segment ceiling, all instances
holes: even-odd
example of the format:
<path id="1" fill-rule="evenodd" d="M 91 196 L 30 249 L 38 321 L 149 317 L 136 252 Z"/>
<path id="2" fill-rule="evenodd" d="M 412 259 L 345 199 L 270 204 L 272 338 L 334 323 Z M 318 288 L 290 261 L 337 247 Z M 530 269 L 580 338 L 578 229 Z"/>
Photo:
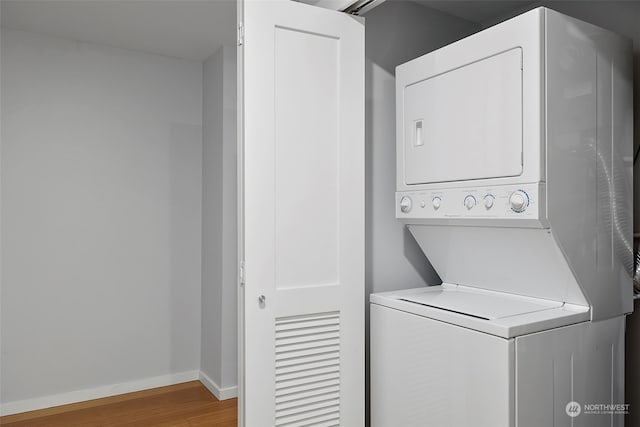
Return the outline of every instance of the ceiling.
<path id="1" fill-rule="evenodd" d="M 410 0 L 415 3 L 428 7 L 433 8 L 468 21 L 480 24 L 484 27 L 492 25 L 537 6 L 546 6 L 555 10 L 620 33 L 635 40 L 640 37 L 640 0 L 500 0 Z M 405 1 L 403 0 L 387 0 L 391 1 Z"/>
<path id="2" fill-rule="evenodd" d="M 48 35 L 159 54 L 202 62 L 223 45 L 235 45 L 236 4 L 235 0 L 85 0 L 1 0 L 0 5 L 1 26 L 6 28 L 37 32 Z"/>
<path id="3" fill-rule="evenodd" d="M 534 0 L 501 0 L 411 0 L 415 3 L 442 11 L 455 16 L 478 24 L 482 27 L 490 26 L 537 6 L 544 6 L 549 7 L 557 11 L 608 29 L 634 40 L 636 53 L 640 47 L 640 0 Z"/>
<path id="4" fill-rule="evenodd" d="M 514 11 L 536 2 L 530 0 L 450 0 L 412 0 L 416 3 L 442 11 L 454 16 L 476 23 L 480 23 L 494 19 L 497 17 L 509 14 Z"/>
<path id="5" fill-rule="evenodd" d="M 64 38 L 153 53 L 197 61 L 203 61 L 223 45 L 235 45 L 236 0 L 0 0 L 1 27 L 36 32 Z M 602 26 L 615 30 L 637 40 L 640 35 L 640 27 L 637 23 L 640 16 L 640 0 L 622 2 L 613 0 L 587 1 L 493 0 L 411 0 L 420 5 L 436 9 L 483 26 L 490 25 L 536 4 L 548 4 L 562 12 L 575 14 L 578 18 L 597 22 Z M 580 3 L 589 4 L 590 8 L 578 7 Z M 321 0 L 302 0 L 311 3 Z M 322 0 L 338 2 L 347 0 Z"/>

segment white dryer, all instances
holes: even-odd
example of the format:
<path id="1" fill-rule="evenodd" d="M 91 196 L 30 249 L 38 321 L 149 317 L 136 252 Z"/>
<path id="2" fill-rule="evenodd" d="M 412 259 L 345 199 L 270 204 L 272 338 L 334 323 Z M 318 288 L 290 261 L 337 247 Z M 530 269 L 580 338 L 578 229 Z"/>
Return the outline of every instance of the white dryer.
<path id="1" fill-rule="evenodd" d="M 473 427 L 622 426 L 626 407 L 624 401 L 624 315 L 632 311 L 632 229 L 631 212 L 632 144 L 632 70 L 630 42 L 612 33 L 545 8 L 538 8 L 402 65 L 396 69 L 397 129 L 397 217 L 406 224 L 444 283 L 439 286 L 371 295 L 371 418 L 373 427 Z"/>

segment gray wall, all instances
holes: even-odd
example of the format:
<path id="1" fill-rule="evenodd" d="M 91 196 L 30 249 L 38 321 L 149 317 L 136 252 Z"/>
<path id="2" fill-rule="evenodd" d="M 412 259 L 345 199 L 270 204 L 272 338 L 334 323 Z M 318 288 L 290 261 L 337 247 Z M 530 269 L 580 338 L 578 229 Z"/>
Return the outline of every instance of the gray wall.
<path id="1" fill-rule="evenodd" d="M 191 378 L 200 366 L 202 79 L 201 63 L 37 35 L 33 33 L 3 30 L 1 45 L 2 132 L 1 157 L 1 362 L 0 400 L 3 404 L 136 381 L 148 387 L 186 372 Z"/>
<path id="2" fill-rule="evenodd" d="M 222 231 L 223 207 L 220 202 L 223 185 L 222 157 L 223 151 L 223 125 L 222 120 L 223 100 L 223 49 L 219 50 L 206 60 L 203 66 L 203 134 L 202 237 L 202 289 L 201 306 L 202 314 L 201 337 L 201 371 L 216 384 L 221 384 L 221 376 L 222 354 L 220 344 L 222 340 L 222 289 L 221 285 L 222 267 Z"/>
<path id="3" fill-rule="evenodd" d="M 395 66 L 436 49 L 477 31 L 479 26 L 432 9 L 426 8 L 411 2 L 389 1 L 366 14 L 366 153 L 367 178 L 366 182 L 367 274 L 367 292 L 379 292 L 441 283 L 439 279 L 417 245 L 404 226 L 395 219 L 395 80 Z"/>
<path id="4" fill-rule="evenodd" d="M 222 261 L 223 272 L 221 284 L 222 290 L 222 334 L 221 338 L 222 354 L 222 378 L 221 387 L 225 388 L 237 386 L 237 280 L 238 276 L 237 247 L 237 91 L 237 71 L 236 46 L 224 46 L 224 79 L 223 112 L 223 190 L 221 202 L 223 206 Z"/>
<path id="5" fill-rule="evenodd" d="M 237 324 L 236 283 L 237 261 L 236 155 L 236 47 L 222 47 L 204 63 L 203 126 L 203 188 L 202 295 L 202 338 L 201 371 L 213 381 L 216 387 L 223 389 L 237 386 Z"/>
<path id="6" fill-rule="evenodd" d="M 366 14 L 366 205 L 366 293 L 379 292 L 438 284 L 440 280 L 408 231 L 395 217 L 395 66 L 450 43 L 478 30 L 479 26 L 432 9 L 426 8 L 410 2 L 388 1 Z M 368 365 L 369 307 L 367 303 L 366 329 L 367 345 L 367 380 L 368 376 Z M 369 393 L 369 388 L 367 383 L 367 406 Z M 370 412 L 367 408 L 367 425 Z"/>

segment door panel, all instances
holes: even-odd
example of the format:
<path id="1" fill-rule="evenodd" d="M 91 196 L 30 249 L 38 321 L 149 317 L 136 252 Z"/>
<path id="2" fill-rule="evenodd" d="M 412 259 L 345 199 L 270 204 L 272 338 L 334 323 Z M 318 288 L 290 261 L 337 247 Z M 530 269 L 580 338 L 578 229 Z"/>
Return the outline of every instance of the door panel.
<path id="1" fill-rule="evenodd" d="M 521 175 L 522 169 L 522 48 L 516 48 L 434 76 L 425 75 L 423 80 L 407 85 L 404 89 L 404 102 L 403 106 L 405 181 L 408 185 L 514 176 Z"/>
<path id="2" fill-rule="evenodd" d="M 276 287 L 281 288 L 321 285 L 338 283 L 338 236 L 339 122 L 339 56 L 340 40 L 334 37 L 309 33 L 288 28 L 276 27 L 275 32 L 275 190 Z"/>
<path id="3" fill-rule="evenodd" d="M 244 260 L 245 277 L 241 295 L 241 351 L 240 422 L 247 427 L 321 425 L 360 426 L 364 424 L 364 25 L 349 15 L 288 1 L 244 1 L 240 15 L 244 29 L 244 42 L 241 48 L 242 115 L 241 190 L 241 256 Z"/>

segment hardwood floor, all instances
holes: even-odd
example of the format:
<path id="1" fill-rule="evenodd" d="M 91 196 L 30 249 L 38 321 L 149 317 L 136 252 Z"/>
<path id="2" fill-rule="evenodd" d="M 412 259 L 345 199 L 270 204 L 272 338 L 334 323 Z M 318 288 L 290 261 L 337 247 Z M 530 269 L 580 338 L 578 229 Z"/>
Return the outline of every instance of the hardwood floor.
<path id="1" fill-rule="evenodd" d="M 0 417 L 0 425 L 8 427 L 93 427 L 129 426 L 144 427 L 148 426 L 159 427 L 193 427 L 197 426 L 218 427 L 237 427 L 237 399 L 218 401 L 198 380 L 180 384 L 84 402 L 18 414 Z"/>

